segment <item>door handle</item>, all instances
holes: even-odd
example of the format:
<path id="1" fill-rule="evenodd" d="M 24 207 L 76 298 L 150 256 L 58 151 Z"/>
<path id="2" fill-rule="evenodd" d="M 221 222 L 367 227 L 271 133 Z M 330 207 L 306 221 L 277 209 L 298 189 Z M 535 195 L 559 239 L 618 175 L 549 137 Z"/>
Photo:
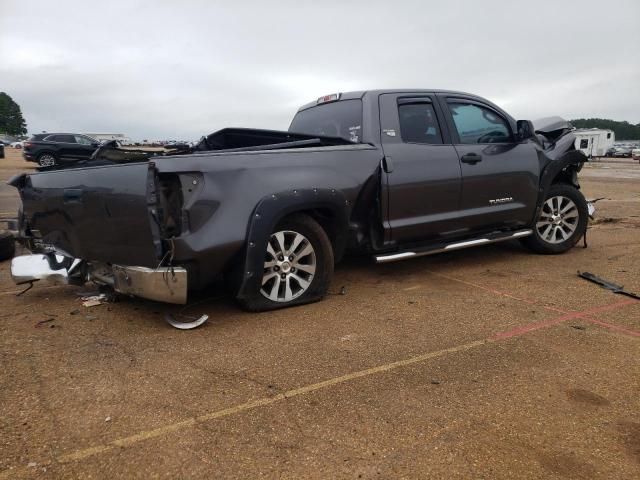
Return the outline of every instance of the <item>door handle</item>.
<path id="1" fill-rule="evenodd" d="M 470 164 L 474 164 L 479 162 L 482 160 L 482 156 L 478 154 L 474 153 L 470 153 L 466 154 L 461 157 L 461 161 L 464 163 Z"/>

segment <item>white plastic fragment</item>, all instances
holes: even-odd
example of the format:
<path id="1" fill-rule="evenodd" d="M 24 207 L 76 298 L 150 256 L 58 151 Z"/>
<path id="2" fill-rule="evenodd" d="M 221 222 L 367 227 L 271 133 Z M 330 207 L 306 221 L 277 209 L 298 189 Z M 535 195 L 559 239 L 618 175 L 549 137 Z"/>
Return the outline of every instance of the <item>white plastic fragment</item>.
<path id="1" fill-rule="evenodd" d="M 205 323 L 209 318 L 206 314 L 191 322 L 181 322 L 176 320 L 171 314 L 167 313 L 164 316 L 165 321 L 176 329 L 185 330 L 193 329 L 198 327 Z"/>

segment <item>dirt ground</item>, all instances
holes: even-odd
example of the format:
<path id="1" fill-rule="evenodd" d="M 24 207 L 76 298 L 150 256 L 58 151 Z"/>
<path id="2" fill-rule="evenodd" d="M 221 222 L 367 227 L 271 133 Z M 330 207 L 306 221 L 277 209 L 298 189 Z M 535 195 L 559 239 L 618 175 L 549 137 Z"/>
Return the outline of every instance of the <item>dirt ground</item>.
<path id="1" fill-rule="evenodd" d="M 0 263 L 0 478 L 465 478 L 508 479 L 521 478 L 638 479 L 640 468 L 640 302 L 610 292 L 577 277 L 576 270 L 590 271 L 640 293 L 640 164 L 604 161 L 587 165 L 580 175 L 586 198 L 606 197 L 597 203 L 598 219 L 588 231 L 589 248 L 577 247 L 561 256 L 535 256 L 513 242 L 377 266 L 364 259 L 350 260 L 337 268 L 330 295 L 321 303 L 262 314 L 245 313 L 219 291 L 186 308 L 187 314 L 209 313 L 210 321 L 194 331 L 176 331 L 163 321 L 163 312 L 181 309 L 135 299 L 89 308 L 81 307 L 77 287 L 36 286 L 20 298 L 9 277 L 9 262 Z M 12 149 L 7 149 L 8 158 L 0 161 L 0 180 L 28 167 Z M 14 213 L 18 201 L 12 188 L 0 184 L 0 218 Z"/>

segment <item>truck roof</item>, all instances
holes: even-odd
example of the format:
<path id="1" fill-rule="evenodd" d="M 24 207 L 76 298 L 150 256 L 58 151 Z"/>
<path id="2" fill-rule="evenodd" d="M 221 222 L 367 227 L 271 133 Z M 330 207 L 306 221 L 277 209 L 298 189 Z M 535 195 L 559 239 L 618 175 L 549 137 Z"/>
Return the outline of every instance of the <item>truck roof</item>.
<path id="1" fill-rule="evenodd" d="M 420 88 L 418 89 L 402 88 L 396 89 L 385 89 L 365 90 L 345 92 L 340 92 L 340 97 L 338 101 L 354 99 L 361 99 L 366 95 L 372 95 L 377 96 L 381 94 L 394 93 L 436 93 L 455 94 L 478 98 L 486 101 L 486 99 L 470 93 L 460 91 L 436 89 L 428 89 Z M 298 110 L 298 112 L 311 108 L 318 105 L 318 101 L 314 100 L 302 106 Z"/>

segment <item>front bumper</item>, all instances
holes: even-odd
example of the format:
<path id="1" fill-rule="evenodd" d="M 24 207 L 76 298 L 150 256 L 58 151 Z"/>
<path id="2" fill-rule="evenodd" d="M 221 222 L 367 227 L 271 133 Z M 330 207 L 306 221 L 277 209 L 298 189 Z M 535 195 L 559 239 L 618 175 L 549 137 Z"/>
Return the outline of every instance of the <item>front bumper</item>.
<path id="1" fill-rule="evenodd" d="M 38 254 L 14 257 L 11 263 L 11 277 L 17 285 L 41 281 L 51 284 L 82 284 L 88 281 L 94 281 L 98 283 L 111 286 L 117 292 L 124 294 L 172 304 L 185 304 L 187 300 L 188 281 L 186 269 L 181 267 L 160 267 L 152 269 L 146 267 L 113 265 L 93 264 L 77 259 L 72 259 L 52 254 Z"/>

